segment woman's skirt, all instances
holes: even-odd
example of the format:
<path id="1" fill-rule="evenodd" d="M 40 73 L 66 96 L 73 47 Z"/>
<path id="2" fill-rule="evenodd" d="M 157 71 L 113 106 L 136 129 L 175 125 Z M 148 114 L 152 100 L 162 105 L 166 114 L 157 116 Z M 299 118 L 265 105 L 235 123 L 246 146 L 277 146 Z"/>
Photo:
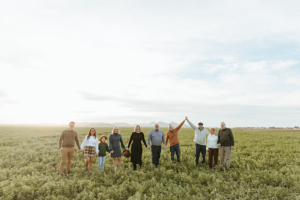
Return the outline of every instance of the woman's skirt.
<path id="1" fill-rule="evenodd" d="M 94 157 L 96 153 L 96 149 L 95 146 L 85 146 L 84 156 L 87 157 Z"/>

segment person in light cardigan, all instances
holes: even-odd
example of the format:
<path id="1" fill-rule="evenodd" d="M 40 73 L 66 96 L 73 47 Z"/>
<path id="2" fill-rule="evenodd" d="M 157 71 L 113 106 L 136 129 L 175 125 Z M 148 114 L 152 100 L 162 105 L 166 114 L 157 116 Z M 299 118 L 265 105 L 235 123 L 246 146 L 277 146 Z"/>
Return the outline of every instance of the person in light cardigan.
<path id="1" fill-rule="evenodd" d="M 85 138 L 82 144 L 81 145 L 81 149 L 85 148 L 84 155 L 86 158 L 85 166 L 86 166 L 85 172 L 91 171 L 92 167 L 93 159 L 96 153 L 98 154 L 99 150 L 98 149 L 98 139 L 96 135 L 96 130 L 93 128 L 92 127 L 89 131 L 88 135 Z M 89 166 L 89 171 L 88 169 Z"/>
<path id="2" fill-rule="evenodd" d="M 218 138 L 218 134 L 215 133 L 215 128 L 210 128 L 210 133 L 207 138 L 207 146 L 206 148 L 209 155 L 209 161 L 208 159 L 209 167 L 211 168 L 216 166 L 218 161 L 218 156 L 219 150 L 217 144 Z M 214 163 L 212 166 L 213 161 L 214 159 Z"/>

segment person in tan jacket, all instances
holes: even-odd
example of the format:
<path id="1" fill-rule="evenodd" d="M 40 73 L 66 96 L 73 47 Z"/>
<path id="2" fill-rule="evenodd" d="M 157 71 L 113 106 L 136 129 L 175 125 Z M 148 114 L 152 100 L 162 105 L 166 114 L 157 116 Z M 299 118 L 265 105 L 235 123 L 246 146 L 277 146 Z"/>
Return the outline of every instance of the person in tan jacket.
<path id="1" fill-rule="evenodd" d="M 178 136 L 178 132 L 182 126 L 185 122 L 185 120 L 179 124 L 176 128 L 173 128 L 172 124 L 169 124 L 169 129 L 166 134 L 166 146 L 168 143 L 168 141 L 170 141 L 169 146 L 170 146 L 171 158 L 172 162 L 174 162 L 174 153 L 176 153 L 177 158 L 177 162 L 181 163 L 180 162 L 180 150 Z"/>

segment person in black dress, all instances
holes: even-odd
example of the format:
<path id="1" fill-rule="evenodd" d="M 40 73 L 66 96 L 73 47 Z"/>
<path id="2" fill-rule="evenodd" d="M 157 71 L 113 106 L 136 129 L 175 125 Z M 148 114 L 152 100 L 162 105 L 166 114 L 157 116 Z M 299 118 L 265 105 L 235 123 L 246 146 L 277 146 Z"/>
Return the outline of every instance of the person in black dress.
<path id="1" fill-rule="evenodd" d="M 141 168 L 142 162 L 142 146 L 141 142 L 143 141 L 144 144 L 147 149 L 147 145 L 144 136 L 143 132 L 141 132 L 141 129 L 139 125 L 136 125 L 136 126 L 133 133 L 131 135 L 130 140 L 128 146 L 129 149 L 132 142 L 131 151 L 131 162 L 133 163 L 133 167 L 135 171 L 136 169 L 136 165 L 139 164 Z"/>

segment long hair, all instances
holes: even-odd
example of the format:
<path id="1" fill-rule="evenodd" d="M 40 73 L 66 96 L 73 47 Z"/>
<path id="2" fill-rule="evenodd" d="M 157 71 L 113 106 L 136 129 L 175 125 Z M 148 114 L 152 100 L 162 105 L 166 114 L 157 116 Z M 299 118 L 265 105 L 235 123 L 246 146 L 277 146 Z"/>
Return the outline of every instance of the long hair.
<path id="1" fill-rule="evenodd" d="M 96 138 L 97 137 L 96 134 L 96 130 L 93 128 L 91 128 L 89 131 L 88 136 L 87 134 L 87 139 L 89 139 L 91 135 L 91 130 L 94 129 L 95 132 L 94 137 Z"/>
<path id="2" fill-rule="evenodd" d="M 101 136 L 99 140 L 99 142 L 100 146 L 103 142 L 102 143 L 102 138 L 105 138 L 105 142 L 103 143 L 107 144 L 106 139 L 107 141 L 106 136 Z"/>
<path id="3" fill-rule="evenodd" d="M 117 128 L 118 129 L 118 133 L 116 134 L 120 134 L 120 129 L 118 127 L 114 127 L 114 128 L 113 128 L 111 133 L 114 134 L 115 134 L 114 131 L 115 128 Z"/>
<path id="4" fill-rule="evenodd" d="M 136 132 L 137 128 L 138 126 L 139 128 L 141 133 L 141 129 L 140 125 L 136 125 L 134 128 L 134 132 Z"/>

